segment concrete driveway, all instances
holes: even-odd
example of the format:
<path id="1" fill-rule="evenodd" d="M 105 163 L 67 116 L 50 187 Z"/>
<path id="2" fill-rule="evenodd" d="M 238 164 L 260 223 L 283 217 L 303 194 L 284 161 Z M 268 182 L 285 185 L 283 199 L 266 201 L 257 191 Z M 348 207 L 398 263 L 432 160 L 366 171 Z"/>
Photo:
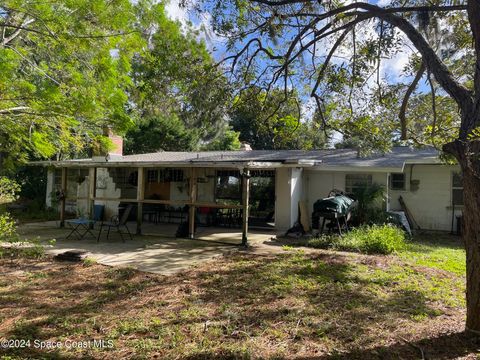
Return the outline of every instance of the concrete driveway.
<path id="1" fill-rule="evenodd" d="M 69 231 L 65 229 L 59 229 L 54 222 L 26 224 L 19 227 L 19 233 L 26 238 L 38 237 L 42 240 L 56 239 L 55 245 L 46 245 L 47 253 L 56 254 L 70 250 L 83 250 L 88 252 L 88 256 L 101 264 L 112 266 L 130 266 L 142 271 L 168 275 L 225 254 L 239 250 L 238 246 L 231 244 L 221 243 L 209 240 L 200 240 L 178 239 L 159 236 L 134 236 L 133 241 L 127 240 L 124 244 L 116 233 L 107 240 L 103 238 L 98 244 L 95 239 L 89 238 L 81 240 L 72 239 L 64 240 Z M 250 244 L 257 247 L 272 237 L 272 233 L 266 234 L 250 234 Z"/>

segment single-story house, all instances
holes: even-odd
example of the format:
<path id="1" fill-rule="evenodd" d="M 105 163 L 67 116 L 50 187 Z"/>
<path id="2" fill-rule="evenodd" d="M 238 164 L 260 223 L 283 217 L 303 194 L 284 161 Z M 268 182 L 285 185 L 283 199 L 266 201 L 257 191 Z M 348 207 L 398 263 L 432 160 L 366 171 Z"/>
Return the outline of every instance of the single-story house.
<path id="1" fill-rule="evenodd" d="M 162 152 L 122 156 L 120 143 L 117 149 L 105 156 L 63 161 L 45 161 L 36 163 L 48 167 L 47 206 L 60 206 L 62 221 L 67 211 L 76 211 L 81 214 L 91 213 L 93 204 L 105 204 L 106 218 L 117 213 L 121 204 L 130 203 L 137 205 L 137 232 L 141 232 L 145 212 L 149 213 L 152 207 L 160 207 L 169 213 L 163 215 L 173 221 L 189 220 L 189 235 L 194 238 L 195 221 L 205 224 L 212 224 L 213 214 L 221 213 L 219 221 L 229 225 L 243 227 L 244 241 L 247 235 L 249 220 L 251 226 L 269 225 L 280 231 L 286 231 L 299 220 L 299 202 L 311 215 L 313 204 L 319 199 L 326 197 L 333 188 L 350 192 L 356 185 L 377 183 L 383 185 L 387 195 L 383 204 L 384 210 L 402 210 L 399 200 L 400 195 L 421 229 L 450 231 L 462 209 L 462 189 L 458 166 L 444 164 L 439 160 L 437 151 L 431 148 L 417 149 L 406 147 L 395 147 L 388 153 L 359 158 L 355 149 L 334 149 L 307 151 L 295 150 L 259 150 L 184 152 Z M 190 216 L 183 217 L 180 213 L 185 210 Z"/>

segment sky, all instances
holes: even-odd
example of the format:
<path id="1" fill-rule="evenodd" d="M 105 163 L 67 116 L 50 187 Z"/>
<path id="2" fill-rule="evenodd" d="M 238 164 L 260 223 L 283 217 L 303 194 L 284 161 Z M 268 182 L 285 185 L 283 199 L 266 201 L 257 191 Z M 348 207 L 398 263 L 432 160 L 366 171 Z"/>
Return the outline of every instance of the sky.
<path id="1" fill-rule="evenodd" d="M 215 36 L 209 24 L 210 19 L 208 14 L 201 19 L 189 17 L 190 13 L 179 5 L 179 0 L 171 0 L 166 7 L 167 13 L 169 17 L 180 22 L 185 26 L 190 20 L 196 28 L 202 29 L 201 33 L 201 37 L 206 43 L 216 60 L 221 60 L 226 54 L 221 38 Z M 380 70 L 382 77 L 388 79 L 389 83 L 408 82 L 413 77 L 409 76 L 405 77 L 402 73 L 406 66 L 413 51 L 408 39 L 400 33 L 404 40 L 399 52 L 390 58 L 382 60 Z M 304 102 L 302 109 L 303 116 L 307 119 L 312 118 L 315 108 L 315 102 L 311 99 Z M 375 33 L 374 25 L 369 22 L 370 26 L 359 27 L 357 33 L 357 38 L 362 36 L 366 37 Z M 383 6 L 388 5 L 391 0 L 375 0 L 371 2 Z M 318 55 L 325 55 L 329 50 L 330 46 L 317 46 L 324 52 Z M 348 48 L 338 55 L 351 56 L 351 48 Z M 421 82 L 419 86 L 420 92 L 427 87 L 426 82 Z M 371 81 L 375 82 L 375 77 L 372 77 Z M 336 61 L 340 62 L 343 60 L 337 59 Z"/>

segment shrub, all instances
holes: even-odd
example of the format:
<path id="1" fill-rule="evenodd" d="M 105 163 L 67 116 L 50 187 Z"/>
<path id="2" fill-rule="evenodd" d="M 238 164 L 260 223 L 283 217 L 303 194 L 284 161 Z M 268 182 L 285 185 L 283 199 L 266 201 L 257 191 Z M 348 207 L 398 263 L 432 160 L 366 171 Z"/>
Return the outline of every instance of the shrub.
<path id="1" fill-rule="evenodd" d="M 339 240 L 338 247 L 341 250 L 352 250 L 367 253 L 389 254 L 402 249 L 405 245 L 405 235 L 403 230 L 391 225 L 373 225 L 371 226 L 363 226 L 346 233 L 344 237 Z"/>
<path id="2" fill-rule="evenodd" d="M 397 227 L 390 225 L 373 225 L 369 226 L 364 226 L 354 229 L 347 233 L 342 237 L 338 236 L 326 235 L 313 239 L 308 242 L 308 246 L 319 248 L 327 248 L 345 251 L 350 251 L 361 252 L 371 254 L 389 254 L 402 249 L 405 245 L 405 233 Z"/>
<path id="3" fill-rule="evenodd" d="M 0 214 L 0 242 L 7 241 L 11 239 L 12 237 L 16 237 L 16 225 L 14 219 L 11 218 L 10 214 L 6 213 L 2 214 Z"/>

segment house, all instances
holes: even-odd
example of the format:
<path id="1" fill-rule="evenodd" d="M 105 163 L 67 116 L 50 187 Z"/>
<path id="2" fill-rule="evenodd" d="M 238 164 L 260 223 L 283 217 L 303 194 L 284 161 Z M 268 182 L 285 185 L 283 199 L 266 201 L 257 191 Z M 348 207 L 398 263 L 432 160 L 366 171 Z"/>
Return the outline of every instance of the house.
<path id="1" fill-rule="evenodd" d="M 450 231 L 453 226 L 452 219 L 461 214 L 462 190 L 458 166 L 444 164 L 439 160 L 437 151 L 431 148 L 417 149 L 406 147 L 394 147 L 391 152 L 359 159 L 354 149 L 335 149 L 308 151 L 294 150 L 256 150 L 193 152 L 162 152 L 122 156 L 121 151 L 114 151 L 106 156 L 75 160 L 39 162 L 44 166 L 48 166 L 47 205 L 52 207 L 58 199 L 63 221 L 66 212 L 75 210 L 80 213 L 89 213 L 93 204 L 104 204 L 107 217 L 117 213 L 122 204 L 132 203 L 137 205 L 137 233 L 141 232 L 142 224 L 149 215 L 154 215 L 156 222 L 161 216 L 168 217 L 168 221 L 189 221 L 189 235 L 194 238 L 195 220 L 205 225 L 214 224 L 242 227 L 245 242 L 250 221 L 250 226 L 269 226 L 281 231 L 289 230 L 299 218 L 299 201 L 304 204 L 310 216 L 314 202 L 327 196 L 332 189 L 340 189 L 349 192 L 356 186 L 375 183 L 383 185 L 387 195 L 383 207 L 387 210 L 401 210 L 398 198 L 402 197 L 421 229 Z"/>

